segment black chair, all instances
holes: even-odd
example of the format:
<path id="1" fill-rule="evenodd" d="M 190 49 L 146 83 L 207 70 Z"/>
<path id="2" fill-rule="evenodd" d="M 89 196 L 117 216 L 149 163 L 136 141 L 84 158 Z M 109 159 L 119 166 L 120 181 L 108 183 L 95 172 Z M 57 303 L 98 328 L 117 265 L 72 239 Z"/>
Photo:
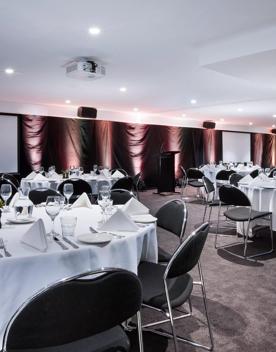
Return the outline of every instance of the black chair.
<path id="1" fill-rule="evenodd" d="M 134 188 L 133 180 L 132 177 L 128 176 L 126 176 L 118 180 L 112 185 L 112 189 L 124 189 L 130 191 L 132 191 Z"/>
<path id="2" fill-rule="evenodd" d="M 182 199 L 190 199 L 187 197 L 185 197 L 185 190 L 188 184 L 188 179 L 186 171 L 183 166 L 180 166 L 181 172 L 182 172 L 181 187 L 181 195 Z"/>
<path id="3" fill-rule="evenodd" d="M 80 179 L 75 179 L 71 178 L 62 182 L 58 187 L 58 191 L 63 195 L 63 188 L 65 184 L 72 184 L 73 186 L 74 192 L 70 199 L 70 203 L 72 203 L 83 193 L 87 193 L 87 194 L 91 201 L 92 195 L 92 191 L 90 186 L 89 183 L 84 180 Z"/>
<path id="4" fill-rule="evenodd" d="M 16 193 L 18 192 L 18 188 L 15 186 L 13 182 L 8 179 L 4 178 L 0 178 L 0 189 L 3 184 L 9 184 L 11 186 L 12 194 L 10 198 L 8 199 L 7 204 L 7 206 L 10 202 L 12 198 L 15 194 Z M 1 195 L 0 198 L 2 199 Z"/>
<path id="5" fill-rule="evenodd" d="M 189 168 L 186 173 L 188 181 L 188 185 L 192 186 L 193 187 L 199 188 L 204 186 L 203 182 L 202 181 L 203 176 L 204 176 L 203 172 L 198 169 L 194 168 Z"/>
<path id="6" fill-rule="evenodd" d="M 129 351 L 130 341 L 120 325 L 126 320 L 136 314 L 137 316 L 139 344 L 140 352 L 144 351 L 143 347 L 140 314 L 141 301 L 142 297 L 141 285 L 136 275 L 126 270 L 108 269 L 87 272 L 68 279 L 64 279 L 42 290 L 27 301 L 14 315 L 9 322 L 4 335 L 3 346 L 3 352 L 18 351 L 45 351 L 74 352 L 81 351 L 85 352 L 122 351 Z"/>
<path id="7" fill-rule="evenodd" d="M 30 200 L 34 203 L 34 205 L 40 204 L 46 202 L 48 196 L 60 196 L 61 194 L 54 190 L 47 188 L 38 188 L 34 189 L 29 192 L 29 196 Z"/>
<path id="8" fill-rule="evenodd" d="M 140 196 L 139 198 L 139 193 L 141 185 L 142 179 L 142 172 L 139 172 L 139 173 L 132 177 L 133 185 L 133 189 L 135 192 L 136 197 L 139 201 Z"/>
<path id="9" fill-rule="evenodd" d="M 276 168 L 275 167 L 271 169 L 268 177 L 273 178 L 273 174 L 275 170 L 276 172 Z"/>
<path id="10" fill-rule="evenodd" d="M 213 340 L 210 322 L 207 309 L 206 295 L 203 276 L 200 262 L 200 258 L 209 230 L 209 226 L 206 222 L 197 229 L 183 242 L 177 248 L 167 266 L 148 262 L 142 262 L 138 268 L 138 276 L 142 284 L 143 300 L 143 306 L 149 308 L 153 309 L 166 314 L 167 319 L 146 324 L 142 326 L 144 330 L 149 330 L 159 335 L 165 336 L 174 339 L 174 343 L 175 351 L 178 351 L 178 341 L 186 343 L 209 350 L 213 350 Z M 193 290 L 193 284 L 197 284 L 201 286 L 205 313 L 209 332 L 210 346 L 205 346 L 201 344 L 185 338 L 176 335 L 174 322 L 179 319 L 188 317 L 192 315 L 191 295 Z M 181 307 L 185 302 L 189 303 L 190 312 L 182 314 L 179 316 L 173 316 L 172 309 Z M 159 330 L 151 329 L 151 327 L 168 322 L 171 324 L 172 334 L 163 330 Z M 199 281 L 194 282 L 189 273 L 197 264 L 199 272 Z"/>
<path id="11" fill-rule="evenodd" d="M 225 185 L 219 188 L 219 196 L 220 202 L 218 214 L 217 227 L 215 239 L 215 248 L 220 248 L 226 251 L 231 254 L 244 258 L 251 258 L 271 253 L 274 249 L 273 241 L 272 222 L 272 213 L 268 211 L 261 211 L 253 210 L 251 203 L 247 196 L 239 189 L 232 185 Z M 236 254 L 229 250 L 227 248 L 237 244 L 237 242 L 228 244 L 221 246 L 217 246 L 218 233 L 220 217 L 221 205 L 222 201 L 226 206 L 231 206 L 223 213 L 226 218 L 236 222 L 243 222 L 243 241 L 244 245 L 243 256 Z M 270 225 L 271 245 L 271 250 L 247 256 L 247 251 L 249 235 L 250 223 L 254 220 L 262 218 L 270 221 Z M 244 230 L 244 223 L 247 222 L 247 227 L 245 232 Z"/>
<path id="12" fill-rule="evenodd" d="M 210 222 L 211 215 L 213 207 L 218 206 L 219 206 L 219 200 L 217 199 L 215 199 L 215 194 L 216 194 L 214 185 L 211 181 L 210 179 L 205 176 L 203 178 L 204 187 L 206 196 L 205 201 L 205 206 L 203 218 L 203 223 L 205 220 L 205 219 L 208 207 L 210 209 L 209 211 L 208 222 Z"/>
<path id="13" fill-rule="evenodd" d="M 250 174 L 250 175 L 252 178 L 256 178 L 259 174 L 259 169 L 257 169 L 253 170 Z"/>
<path id="14" fill-rule="evenodd" d="M 16 188 L 19 188 L 20 184 L 19 186 L 19 182 L 18 180 L 14 175 L 10 174 L 2 174 L 1 177 L 1 179 L 5 179 L 10 181 Z"/>
<path id="15" fill-rule="evenodd" d="M 113 201 L 113 205 L 124 204 L 132 198 L 136 198 L 135 195 L 131 192 L 127 190 L 123 189 L 113 189 L 112 188 L 110 197 Z"/>
<path id="16" fill-rule="evenodd" d="M 188 215 L 188 211 L 186 205 L 184 201 L 179 199 L 175 199 L 167 202 L 157 211 L 155 215 L 157 219 L 157 226 L 168 231 L 179 238 L 180 243 L 182 242 L 185 232 L 187 221 Z M 171 260 L 172 255 L 167 252 L 160 247 L 158 247 L 158 263 L 167 263 Z"/>
<path id="17" fill-rule="evenodd" d="M 217 187 L 218 187 L 224 184 L 229 182 L 230 176 L 236 172 L 233 170 L 220 170 L 216 175 L 216 183 Z"/>
<path id="18" fill-rule="evenodd" d="M 124 169 L 120 168 L 115 168 L 110 171 L 111 175 L 112 175 L 117 171 L 122 172 L 120 173 L 124 174 L 124 176 L 128 176 L 128 174 Z"/>
<path id="19" fill-rule="evenodd" d="M 243 176 L 237 173 L 234 173 L 230 175 L 229 182 L 230 184 L 235 186 L 238 187 L 238 183 L 243 177 Z"/>

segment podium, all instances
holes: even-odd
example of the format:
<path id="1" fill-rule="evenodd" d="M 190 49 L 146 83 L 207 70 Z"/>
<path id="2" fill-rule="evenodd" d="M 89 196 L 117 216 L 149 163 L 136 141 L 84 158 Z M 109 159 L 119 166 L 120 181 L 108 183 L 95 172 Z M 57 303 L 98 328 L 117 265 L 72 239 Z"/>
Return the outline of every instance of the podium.
<path id="1" fill-rule="evenodd" d="M 179 151 L 166 151 L 168 152 L 164 152 L 160 153 L 158 161 L 158 176 L 157 193 L 174 193 L 175 191 L 175 155 L 179 153 Z"/>

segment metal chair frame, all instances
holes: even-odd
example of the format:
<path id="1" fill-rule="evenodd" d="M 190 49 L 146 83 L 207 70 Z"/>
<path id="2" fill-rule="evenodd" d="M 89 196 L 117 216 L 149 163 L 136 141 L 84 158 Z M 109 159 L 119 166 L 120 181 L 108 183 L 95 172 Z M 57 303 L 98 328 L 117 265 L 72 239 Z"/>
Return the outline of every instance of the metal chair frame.
<path id="1" fill-rule="evenodd" d="M 94 275 L 98 275 L 112 272 L 121 271 L 128 271 L 117 268 L 104 267 L 104 268 L 94 270 L 85 272 L 84 273 L 69 277 L 56 281 L 56 282 L 45 287 L 36 293 L 28 299 L 18 308 L 9 321 L 4 332 L 2 352 L 8 352 L 7 347 L 8 336 L 13 323 L 17 317 L 26 306 L 38 297 L 43 294 L 49 290 L 54 288 L 60 285 L 60 284 L 75 280 L 81 279 L 88 276 Z M 139 309 L 136 314 L 138 331 L 139 349 L 140 352 L 144 352 L 142 331 L 141 314 Z"/>
<path id="2" fill-rule="evenodd" d="M 188 300 L 189 308 L 189 312 L 175 317 L 173 315 L 169 293 L 167 282 L 168 274 L 171 266 L 175 258 L 182 249 L 190 239 L 193 236 L 202 228 L 206 226 L 206 222 L 197 229 L 184 241 L 182 243 L 177 250 L 176 250 L 167 266 L 163 276 L 163 280 L 168 310 L 164 310 L 144 304 L 141 306 L 158 311 L 166 315 L 168 319 L 161 320 L 148 324 L 142 325 L 142 329 L 153 332 L 158 335 L 164 336 L 169 338 L 173 338 L 174 344 L 175 352 L 179 351 L 178 345 L 178 341 L 192 345 L 192 346 L 201 348 L 212 352 L 214 345 L 213 337 L 207 305 L 207 300 L 204 279 L 200 262 L 199 260 L 197 264 L 199 275 L 199 281 L 193 281 L 193 285 L 199 285 L 201 288 L 205 314 L 208 328 L 210 342 L 210 346 L 207 346 L 189 339 L 177 335 L 174 324 L 176 320 L 187 318 L 192 316 L 192 308 L 191 299 Z M 172 333 L 169 333 L 153 329 L 148 329 L 154 326 L 163 324 L 168 323 L 169 321 L 171 325 Z"/>
<path id="3" fill-rule="evenodd" d="M 244 247 L 243 254 L 243 256 L 232 252 L 232 251 L 228 250 L 228 247 L 232 247 L 234 245 L 238 244 L 242 244 L 242 242 L 238 241 L 234 242 L 224 245 L 218 246 L 217 244 L 219 235 L 218 232 L 220 220 L 220 215 L 222 203 L 220 200 L 219 204 L 219 207 L 217 221 L 217 225 L 215 237 L 215 241 L 214 245 L 216 249 L 221 249 L 233 255 L 243 259 L 249 259 L 268 254 L 272 253 L 274 250 L 273 232 L 272 227 L 272 212 L 269 216 L 268 214 L 268 219 L 265 215 L 262 219 L 269 221 L 270 232 L 271 242 L 271 248 L 270 250 L 247 256 L 247 252 L 249 236 L 250 225 L 251 221 L 253 221 L 251 218 L 252 210 L 252 206 L 250 201 L 246 194 L 245 195 L 248 201 L 249 206 L 245 207 L 250 209 L 249 212 L 249 216 L 247 221 L 234 221 L 236 222 L 234 223 L 241 222 L 243 223 L 243 235 L 242 233 Z M 246 222 L 247 222 L 246 231 L 244 224 Z M 238 238 L 238 233 L 236 230 L 236 234 Z M 237 187 L 233 186 L 232 187 L 239 189 Z M 221 236 L 225 237 L 225 235 Z M 243 191 L 238 190 L 241 192 Z"/>

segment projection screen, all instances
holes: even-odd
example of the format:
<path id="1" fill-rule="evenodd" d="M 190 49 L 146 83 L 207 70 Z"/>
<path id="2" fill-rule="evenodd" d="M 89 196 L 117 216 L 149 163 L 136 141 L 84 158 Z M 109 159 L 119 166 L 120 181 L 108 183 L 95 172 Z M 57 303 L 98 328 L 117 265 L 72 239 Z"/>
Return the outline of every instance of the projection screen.
<path id="1" fill-rule="evenodd" d="M 12 116 L 0 115 L 0 173 L 18 173 L 18 116 Z"/>
<path id="2" fill-rule="evenodd" d="M 223 131 L 222 137 L 223 153 L 223 162 L 248 162 L 252 159 L 250 157 L 251 155 L 251 142 L 250 133 L 245 133 L 229 132 Z"/>

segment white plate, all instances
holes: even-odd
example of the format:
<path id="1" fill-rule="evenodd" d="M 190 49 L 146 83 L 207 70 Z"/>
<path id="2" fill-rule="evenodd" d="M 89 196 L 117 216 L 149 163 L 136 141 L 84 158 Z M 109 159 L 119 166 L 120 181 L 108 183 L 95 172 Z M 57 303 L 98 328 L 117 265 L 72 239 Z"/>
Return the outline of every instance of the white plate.
<path id="1" fill-rule="evenodd" d="M 33 217 L 29 217 L 31 218 L 19 219 L 13 218 L 9 218 L 8 217 L 7 222 L 15 224 L 26 224 L 33 223 L 36 219 Z"/>
<path id="2" fill-rule="evenodd" d="M 152 216 L 151 214 L 145 214 L 141 215 L 132 215 L 131 218 L 134 222 L 147 223 L 152 223 L 157 221 L 157 218 Z"/>
<path id="3" fill-rule="evenodd" d="M 92 244 L 99 244 L 106 243 L 110 242 L 113 238 L 112 234 L 111 234 L 107 232 L 101 233 L 93 233 L 89 232 L 91 233 L 85 233 L 78 236 L 77 237 L 78 240 L 85 243 Z"/>

